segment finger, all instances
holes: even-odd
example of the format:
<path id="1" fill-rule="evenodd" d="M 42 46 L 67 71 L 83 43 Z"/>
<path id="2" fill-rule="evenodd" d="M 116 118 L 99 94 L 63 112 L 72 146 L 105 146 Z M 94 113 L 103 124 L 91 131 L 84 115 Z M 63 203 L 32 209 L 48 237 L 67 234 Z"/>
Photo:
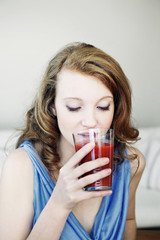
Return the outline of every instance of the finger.
<path id="1" fill-rule="evenodd" d="M 95 173 L 94 174 L 90 174 L 86 176 L 79 179 L 77 183 L 77 188 L 83 188 L 88 185 L 97 181 L 105 177 L 110 175 L 111 173 L 111 169 L 109 168 L 102 170 Z"/>
<path id="2" fill-rule="evenodd" d="M 68 168 L 72 168 L 76 166 L 91 150 L 95 147 L 95 143 L 93 142 L 87 144 L 86 145 L 76 152 L 70 160 L 66 163 L 65 167 Z"/>
<path id="3" fill-rule="evenodd" d="M 78 166 L 73 172 L 75 178 L 78 178 L 88 172 L 90 172 L 90 171 L 103 166 L 107 165 L 109 163 L 109 159 L 107 158 L 98 158 L 98 159 L 90 161 Z"/>
<path id="4" fill-rule="evenodd" d="M 82 190 L 81 193 L 80 195 L 79 193 L 80 199 L 79 197 L 80 202 L 81 200 L 85 200 L 93 198 L 102 197 L 107 196 L 112 194 L 112 190 L 105 190 L 101 191 L 103 190 L 99 191 L 86 191 Z"/>

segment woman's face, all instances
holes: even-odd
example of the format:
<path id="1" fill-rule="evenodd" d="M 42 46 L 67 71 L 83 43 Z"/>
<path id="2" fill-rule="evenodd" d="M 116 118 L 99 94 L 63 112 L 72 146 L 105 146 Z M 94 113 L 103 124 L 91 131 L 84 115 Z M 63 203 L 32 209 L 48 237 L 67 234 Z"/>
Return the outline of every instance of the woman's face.
<path id="1" fill-rule="evenodd" d="M 98 79 L 93 76 L 82 74 L 76 71 L 66 69 L 62 69 L 58 76 L 57 87 L 56 92 L 55 105 L 53 109 L 53 113 L 57 116 L 58 125 L 61 133 L 61 141 L 73 145 L 72 133 L 76 132 L 90 128 L 110 128 L 113 119 L 114 111 L 114 101 L 113 96 L 109 89 Z"/>

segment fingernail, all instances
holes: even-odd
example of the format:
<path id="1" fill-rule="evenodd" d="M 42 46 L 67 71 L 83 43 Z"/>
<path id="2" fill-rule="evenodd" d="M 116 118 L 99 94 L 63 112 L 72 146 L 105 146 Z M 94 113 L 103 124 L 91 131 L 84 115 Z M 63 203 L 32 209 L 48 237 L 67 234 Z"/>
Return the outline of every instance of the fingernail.
<path id="1" fill-rule="evenodd" d="M 108 168 L 106 169 L 105 170 L 105 171 L 107 174 L 111 174 L 111 170 L 112 169 Z"/>
<path id="2" fill-rule="evenodd" d="M 104 162 L 108 163 L 109 162 L 109 158 L 104 158 Z"/>

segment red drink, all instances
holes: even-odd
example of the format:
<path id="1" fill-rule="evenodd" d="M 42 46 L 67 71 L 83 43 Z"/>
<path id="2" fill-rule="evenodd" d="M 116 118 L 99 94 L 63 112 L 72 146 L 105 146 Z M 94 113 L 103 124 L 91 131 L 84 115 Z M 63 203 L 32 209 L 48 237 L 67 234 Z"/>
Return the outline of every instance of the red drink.
<path id="1" fill-rule="evenodd" d="M 81 161 L 80 164 L 82 164 L 89 161 L 94 160 L 98 158 L 105 157 L 109 158 L 109 163 L 102 167 L 100 167 L 89 172 L 84 175 L 82 176 L 84 176 L 95 173 L 106 168 L 111 168 L 112 170 L 113 162 L 113 156 L 114 148 L 113 144 L 105 143 L 102 144 L 104 145 L 98 146 L 96 144 L 92 151 L 85 156 Z M 111 189 L 112 187 L 112 174 L 110 174 L 110 175 L 93 183 L 86 186 L 85 189 L 86 190 L 100 190 Z M 75 144 L 75 147 L 76 151 L 77 151 L 85 145 L 83 144 Z"/>

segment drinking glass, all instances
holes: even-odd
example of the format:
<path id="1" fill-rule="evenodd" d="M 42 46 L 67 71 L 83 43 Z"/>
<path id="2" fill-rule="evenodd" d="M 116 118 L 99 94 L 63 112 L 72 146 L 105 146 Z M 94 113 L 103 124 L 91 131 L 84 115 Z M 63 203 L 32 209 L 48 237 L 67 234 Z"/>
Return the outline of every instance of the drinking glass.
<path id="1" fill-rule="evenodd" d="M 109 163 L 101 167 L 99 167 L 83 175 L 82 177 L 92 174 L 107 168 L 113 169 L 113 162 L 114 142 L 114 133 L 113 129 L 108 129 L 97 128 L 93 129 L 89 129 L 80 131 L 77 133 L 73 133 L 73 138 L 76 152 L 80 149 L 86 144 L 90 142 L 94 142 L 95 143 L 95 147 L 81 160 L 80 164 L 82 164 L 86 162 L 96 160 L 94 159 L 105 157 L 109 158 Z M 97 181 L 86 186 L 83 188 L 87 191 L 104 190 L 108 190 L 112 189 L 112 171 L 111 174 Z"/>

